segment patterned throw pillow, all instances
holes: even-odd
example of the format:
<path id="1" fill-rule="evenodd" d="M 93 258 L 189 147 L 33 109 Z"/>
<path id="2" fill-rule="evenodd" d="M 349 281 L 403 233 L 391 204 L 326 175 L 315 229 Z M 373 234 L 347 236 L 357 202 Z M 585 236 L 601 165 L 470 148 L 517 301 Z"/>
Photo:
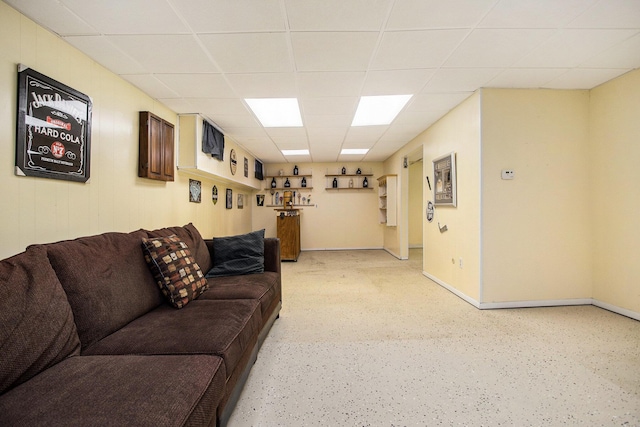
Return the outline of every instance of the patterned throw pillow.
<path id="1" fill-rule="evenodd" d="M 200 268 L 194 259 L 187 245 L 175 235 L 148 239 L 142 238 L 142 244 L 146 261 L 159 287 L 164 295 L 175 308 L 183 308 L 188 302 L 197 298 L 208 288 L 207 282 Z"/>

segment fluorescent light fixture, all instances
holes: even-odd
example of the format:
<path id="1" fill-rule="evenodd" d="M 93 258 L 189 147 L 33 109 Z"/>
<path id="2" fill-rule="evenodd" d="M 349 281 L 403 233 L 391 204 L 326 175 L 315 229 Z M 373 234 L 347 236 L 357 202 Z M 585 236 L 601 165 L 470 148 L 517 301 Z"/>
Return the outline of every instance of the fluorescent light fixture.
<path id="1" fill-rule="evenodd" d="M 298 101 L 296 98 L 251 98 L 245 100 L 253 112 L 264 127 L 303 127 Z"/>
<path id="2" fill-rule="evenodd" d="M 343 155 L 347 155 L 351 154 L 356 155 L 363 155 L 368 153 L 369 149 L 342 149 L 340 154 Z"/>
<path id="3" fill-rule="evenodd" d="M 309 155 L 310 153 L 308 149 L 302 149 L 298 150 L 281 150 L 282 154 L 286 156 L 303 155 Z"/>
<path id="4" fill-rule="evenodd" d="M 388 125 L 393 121 L 412 96 L 413 95 L 388 95 L 386 96 L 364 96 L 360 98 L 359 104 L 351 126 L 361 126 Z"/>

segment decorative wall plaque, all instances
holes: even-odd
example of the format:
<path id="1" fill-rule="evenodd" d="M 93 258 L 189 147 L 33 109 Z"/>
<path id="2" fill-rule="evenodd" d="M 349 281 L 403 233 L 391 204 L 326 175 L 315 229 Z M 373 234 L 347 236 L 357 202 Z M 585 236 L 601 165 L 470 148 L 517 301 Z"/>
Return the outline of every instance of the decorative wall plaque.
<path id="1" fill-rule="evenodd" d="M 18 114 L 16 148 L 15 174 L 21 176 L 30 176 L 85 182 L 90 178 L 90 150 L 92 101 L 88 96 L 59 82 L 22 65 L 18 66 Z"/>

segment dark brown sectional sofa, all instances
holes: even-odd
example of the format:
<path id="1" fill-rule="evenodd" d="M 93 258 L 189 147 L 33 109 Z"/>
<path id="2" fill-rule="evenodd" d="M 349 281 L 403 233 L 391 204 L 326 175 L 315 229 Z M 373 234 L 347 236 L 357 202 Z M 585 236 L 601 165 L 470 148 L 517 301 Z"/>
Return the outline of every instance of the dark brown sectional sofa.
<path id="1" fill-rule="evenodd" d="M 141 243 L 143 239 L 177 236 L 186 246 L 203 274 L 212 269 L 216 246 L 215 240 L 204 240 L 193 224 L 150 231 L 140 230 L 129 233 L 109 233 L 43 245 L 32 245 L 24 252 L 0 262 L 0 400 L 0 426 L 218 426 L 226 424 L 263 341 L 281 309 L 280 243 L 276 238 L 264 238 L 264 272 L 206 278 L 207 290 L 178 309 L 168 303 L 144 258 Z"/>

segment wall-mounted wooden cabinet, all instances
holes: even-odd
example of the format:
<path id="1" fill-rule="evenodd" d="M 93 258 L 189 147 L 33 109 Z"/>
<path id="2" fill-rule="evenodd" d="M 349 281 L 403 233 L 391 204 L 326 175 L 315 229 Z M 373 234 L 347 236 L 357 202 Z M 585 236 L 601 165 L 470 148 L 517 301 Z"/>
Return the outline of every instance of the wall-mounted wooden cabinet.
<path id="1" fill-rule="evenodd" d="M 149 112 L 144 111 L 139 113 L 139 165 L 138 176 L 140 177 L 163 181 L 174 181 L 174 125 Z"/>

